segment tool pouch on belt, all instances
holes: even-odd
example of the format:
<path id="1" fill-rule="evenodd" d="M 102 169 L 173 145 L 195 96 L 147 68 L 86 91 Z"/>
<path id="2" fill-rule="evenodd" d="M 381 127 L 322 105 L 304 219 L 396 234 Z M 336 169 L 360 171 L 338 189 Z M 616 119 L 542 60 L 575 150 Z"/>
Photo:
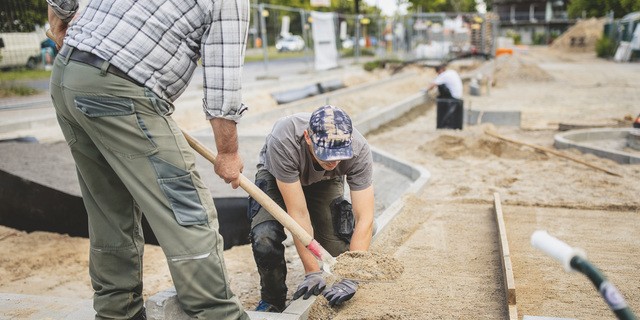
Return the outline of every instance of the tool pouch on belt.
<path id="1" fill-rule="evenodd" d="M 261 206 L 253 197 L 249 196 L 248 199 L 247 216 L 250 222 L 252 219 L 257 213 L 260 210 Z M 267 181 L 263 179 L 259 179 L 255 181 L 256 186 L 262 191 L 266 191 L 267 185 Z"/>
<path id="2" fill-rule="evenodd" d="M 353 212 L 351 203 L 343 197 L 339 197 L 331 202 L 330 206 L 334 230 L 335 235 L 347 243 L 350 243 L 351 237 L 353 233 L 355 224 L 355 220 Z"/>

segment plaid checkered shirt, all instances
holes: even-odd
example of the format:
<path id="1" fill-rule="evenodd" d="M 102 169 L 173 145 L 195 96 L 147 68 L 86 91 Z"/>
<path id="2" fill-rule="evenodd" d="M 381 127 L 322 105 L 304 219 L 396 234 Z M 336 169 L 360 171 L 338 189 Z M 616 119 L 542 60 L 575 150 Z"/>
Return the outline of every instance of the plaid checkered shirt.
<path id="1" fill-rule="evenodd" d="M 91 0 L 69 27 L 64 43 L 83 51 L 90 52 L 104 59 L 163 98 L 173 102 L 184 92 L 201 57 L 204 79 L 204 110 L 208 119 L 219 117 L 237 121 L 247 109 L 241 102 L 241 84 L 250 13 L 249 0 Z M 47 0 L 63 9 L 73 7 L 74 0 Z"/>

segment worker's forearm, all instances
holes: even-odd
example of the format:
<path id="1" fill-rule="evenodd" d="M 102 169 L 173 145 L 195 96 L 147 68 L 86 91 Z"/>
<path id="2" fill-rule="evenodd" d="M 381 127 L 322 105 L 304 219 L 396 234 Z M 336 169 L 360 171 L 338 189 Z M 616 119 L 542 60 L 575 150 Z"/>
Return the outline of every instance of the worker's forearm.
<path id="1" fill-rule="evenodd" d="M 368 188 L 357 191 L 351 191 L 351 196 L 355 222 L 354 232 L 351 238 L 350 247 L 350 251 L 357 251 L 355 250 L 365 251 L 369 248 L 372 236 L 374 209 L 374 191 L 373 186 L 369 186 Z"/>
<path id="2" fill-rule="evenodd" d="M 310 219 L 309 212 L 306 206 L 305 196 L 300 181 L 298 181 L 291 183 L 286 183 L 279 180 L 276 180 L 284 202 L 287 209 L 287 214 L 309 235 L 313 236 L 313 230 Z M 305 269 L 305 273 L 315 272 L 320 270 L 315 256 L 294 236 L 294 243 Z"/>
<path id="3" fill-rule="evenodd" d="M 230 183 L 235 190 L 240 184 L 240 177 L 243 170 L 243 162 L 238 150 L 238 145 L 236 125 L 235 121 L 219 118 L 213 118 L 210 121 L 214 134 L 218 153 L 214 166 L 215 171 L 226 183 Z"/>
<path id="4" fill-rule="evenodd" d="M 320 270 L 317 259 L 298 239 L 294 237 L 294 243 L 296 247 L 298 253 L 305 269 L 305 273 L 315 272 Z M 308 234 L 313 236 L 313 231 L 309 217 L 308 211 L 299 211 L 293 210 L 288 212 L 288 213 Z"/>
<path id="5" fill-rule="evenodd" d="M 349 251 L 367 251 L 370 245 L 372 236 L 372 223 L 368 224 L 362 224 L 359 226 L 357 225 L 351 238 L 350 247 Z"/>
<path id="6" fill-rule="evenodd" d="M 319 265 L 317 259 L 298 239 L 294 238 L 294 242 L 297 251 L 303 264 L 305 270 L 305 274 L 313 272 L 320 271 Z"/>
<path id="7" fill-rule="evenodd" d="M 210 120 L 210 122 L 214 133 L 216 144 L 217 150 L 219 154 L 227 153 L 228 154 L 237 153 L 238 151 L 237 129 L 235 121 L 222 118 L 214 118 Z"/>

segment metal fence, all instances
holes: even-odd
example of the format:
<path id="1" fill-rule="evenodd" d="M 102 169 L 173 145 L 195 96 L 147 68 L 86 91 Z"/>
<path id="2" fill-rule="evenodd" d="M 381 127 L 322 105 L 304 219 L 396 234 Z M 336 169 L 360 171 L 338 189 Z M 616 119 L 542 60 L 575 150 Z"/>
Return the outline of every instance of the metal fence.
<path id="1" fill-rule="evenodd" d="M 380 59 L 389 59 L 412 60 L 419 59 L 446 60 L 467 53 L 481 53 L 491 55 L 495 50 L 495 40 L 498 34 L 499 19 L 496 15 L 472 13 L 453 14 L 445 13 L 430 13 L 428 14 L 411 14 L 391 18 L 374 15 L 354 15 L 336 14 L 334 21 L 338 49 L 341 57 L 352 56 L 356 59 L 365 56 L 373 56 Z M 267 55 L 275 50 L 280 53 L 292 51 L 304 52 L 308 56 L 313 55 L 313 43 L 311 12 L 295 8 L 264 4 L 252 5 L 252 20 L 248 48 L 262 49 L 265 61 L 269 60 Z M 302 40 L 301 46 L 291 44 L 287 46 L 287 40 L 291 43 Z"/>
<path id="2" fill-rule="evenodd" d="M 624 61 L 636 61 L 640 59 L 640 50 L 637 49 L 637 44 L 633 46 L 635 34 L 637 38 L 636 28 L 640 28 L 640 12 L 635 12 L 626 15 L 623 18 L 614 20 L 612 13 L 607 15 L 607 21 L 604 26 L 603 35 L 609 41 L 608 45 L 608 49 L 603 49 L 603 57 L 612 58 Z M 616 54 L 623 56 L 616 57 Z M 636 43 L 640 40 L 635 39 Z M 623 50 L 620 50 L 622 46 Z"/>
<path id="3" fill-rule="evenodd" d="M 33 32 L 14 32 L 0 33 L 0 70 L 4 70 L 12 68 L 21 68 L 34 69 L 40 67 L 51 66 L 53 57 L 57 51 L 55 49 L 55 44 L 47 39 L 43 28 L 39 28 Z"/>
<path id="4" fill-rule="evenodd" d="M 43 65 L 42 61 L 50 61 L 52 56 L 51 47 L 46 43 L 42 43 L 47 39 L 45 35 L 44 25 L 47 20 L 47 6 L 46 1 L 22 0 L 2 0 L 0 3 L 0 70 L 4 70 L 10 68 L 27 68 L 32 69 Z"/>
<path id="5" fill-rule="evenodd" d="M 373 15 L 349 15 L 336 13 L 334 18 L 336 45 L 340 57 L 354 57 L 356 62 L 362 57 L 373 57 L 377 59 L 392 59 L 409 60 L 420 59 L 443 60 L 467 53 L 476 52 L 490 54 L 494 51 L 499 19 L 495 15 L 471 13 L 457 14 L 434 13 L 426 14 L 410 14 L 392 18 Z M 267 4 L 251 4 L 251 22 L 247 47 L 250 55 L 262 55 L 266 63 L 272 57 L 296 52 L 312 60 L 314 53 L 311 12 L 303 9 Z M 24 33 L 8 32 L 1 34 L 0 43 L 0 67 L 34 67 L 34 61 L 44 68 L 50 59 L 49 54 L 53 49 L 47 44 L 43 26 L 34 26 L 35 31 L 27 38 Z M 7 14 L 0 13 L 0 20 L 10 18 Z"/>
<path id="6" fill-rule="evenodd" d="M 498 32 L 498 17 L 490 14 L 475 14 L 471 13 L 459 14 L 452 14 L 438 13 L 436 14 L 414 14 L 403 16 L 393 20 L 385 20 L 386 26 L 384 36 L 384 40 L 391 40 L 391 45 L 387 44 L 386 54 L 390 56 L 400 58 L 404 60 L 413 59 L 446 60 L 462 55 L 472 53 L 492 54 L 495 50 L 495 42 Z"/>

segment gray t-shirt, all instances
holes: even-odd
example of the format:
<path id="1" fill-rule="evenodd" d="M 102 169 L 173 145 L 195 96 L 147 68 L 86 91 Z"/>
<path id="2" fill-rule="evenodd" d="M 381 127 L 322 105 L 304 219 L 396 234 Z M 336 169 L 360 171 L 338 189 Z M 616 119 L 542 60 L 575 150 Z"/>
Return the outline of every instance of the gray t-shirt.
<path id="1" fill-rule="evenodd" d="M 271 133 L 267 137 L 259 157 L 258 170 L 266 169 L 277 179 L 283 182 L 292 183 L 300 180 L 303 187 L 324 180 L 332 179 L 337 176 L 346 176 L 349 188 L 354 191 L 362 190 L 372 185 L 373 177 L 373 162 L 370 148 L 364 137 L 354 128 L 352 138 L 353 158 L 341 161 L 333 171 L 327 171 L 319 167 L 315 168 L 313 164 L 313 157 L 304 138 L 304 130 L 308 129 L 311 113 L 298 113 L 280 119 L 275 123 Z"/>

